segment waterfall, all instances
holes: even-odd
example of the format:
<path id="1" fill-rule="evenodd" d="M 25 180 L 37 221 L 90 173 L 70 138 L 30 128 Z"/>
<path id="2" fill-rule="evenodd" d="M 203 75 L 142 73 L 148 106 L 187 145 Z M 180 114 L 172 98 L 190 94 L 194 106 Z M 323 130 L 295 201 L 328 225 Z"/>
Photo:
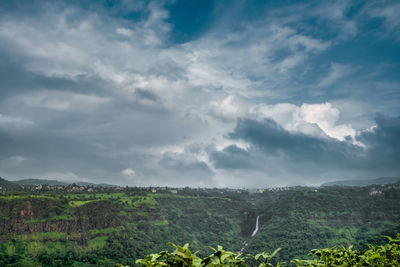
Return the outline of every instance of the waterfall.
<path id="1" fill-rule="evenodd" d="M 259 227 L 259 215 L 258 217 L 257 215 L 255 228 L 251 236 L 253 236 L 251 237 L 255 236 L 258 231 Z M 236 252 L 239 254 L 243 253 L 243 252 L 248 245 L 247 240 L 244 240 L 244 241 L 240 250 L 241 251 Z"/>
<path id="2" fill-rule="evenodd" d="M 259 216 L 257 216 L 255 229 L 252 234 L 252 237 L 255 236 L 258 231 L 259 227 Z"/>

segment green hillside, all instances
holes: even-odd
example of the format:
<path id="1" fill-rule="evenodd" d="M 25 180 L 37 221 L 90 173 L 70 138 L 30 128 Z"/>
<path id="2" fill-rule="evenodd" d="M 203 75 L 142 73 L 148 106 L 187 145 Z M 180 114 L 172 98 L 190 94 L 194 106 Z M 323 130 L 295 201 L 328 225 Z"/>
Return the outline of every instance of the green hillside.
<path id="1" fill-rule="evenodd" d="M 167 248 L 167 241 L 181 243 L 190 239 L 194 248 L 206 251 L 209 245 L 225 244 L 228 249 L 238 249 L 242 241 L 241 233 L 242 211 L 247 210 L 246 202 L 239 197 L 235 199 L 230 197 L 209 195 L 202 194 L 197 196 L 169 194 L 155 194 L 139 189 L 125 192 L 89 193 L 71 193 L 65 196 L 59 193 L 41 194 L 31 194 L 21 193 L 9 195 L 0 195 L 0 240 L 6 247 L 6 251 L 13 251 L 18 247 L 22 249 L 18 254 L 30 259 L 36 265 L 45 263 L 47 258 L 56 259 L 72 253 L 77 261 L 95 264 L 106 261 L 132 264 L 134 260 L 147 254 L 154 250 L 161 250 Z"/>
<path id="2" fill-rule="evenodd" d="M 19 187 L 18 185 L 14 183 L 0 177 L 0 187 L 3 188 L 8 188 L 15 189 Z"/>
<path id="3" fill-rule="evenodd" d="M 24 179 L 13 181 L 13 183 L 20 185 L 28 186 L 39 185 L 39 184 L 46 185 L 55 186 L 60 185 L 65 186 L 71 184 L 73 184 L 81 186 L 96 186 L 111 187 L 115 187 L 116 185 L 101 183 L 103 184 L 98 184 L 87 182 L 77 182 L 69 183 L 56 180 L 42 179 L 30 178 L 28 179 Z"/>
<path id="4" fill-rule="evenodd" d="M 15 183 L 21 185 L 35 185 L 42 184 L 54 186 L 55 185 L 67 185 L 67 183 L 61 182 L 61 181 L 44 179 L 38 179 L 30 178 L 28 179 L 24 179 L 13 181 Z"/>
<path id="5" fill-rule="evenodd" d="M 349 188 L 293 188 L 289 190 L 272 190 L 259 194 L 251 194 L 243 190 L 215 189 L 177 189 L 159 188 L 153 192 L 148 188 L 126 188 L 122 190 L 102 188 L 95 192 L 23 191 L 6 192 L 0 195 L 0 253 L 16 265 L 30 266 L 112 266 L 116 263 L 133 265 L 136 259 L 145 257 L 147 254 L 168 249 L 167 241 L 179 244 L 190 243 L 191 249 L 201 257 L 208 255 L 213 251 L 208 247 L 221 245 L 227 250 L 255 254 L 261 251 L 273 251 L 279 247 L 283 249 L 275 258 L 284 261 L 305 256 L 311 248 L 328 247 L 341 244 L 346 246 L 351 243 L 358 249 L 364 249 L 367 243 L 378 244 L 386 242 L 382 235 L 394 235 L 400 231 L 400 189 L 398 185 L 388 185 L 377 188 L 371 187 Z M 259 231 L 252 237 L 257 215 L 259 217 Z"/>
<path id="6" fill-rule="evenodd" d="M 301 188 L 293 190 L 278 192 L 268 192 L 256 195 L 256 206 L 261 217 L 262 225 L 256 236 L 249 241 L 248 251 L 254 252 L 264 250 L 272 251 L 278 247 L 283 248 L 277 258 L 287 260 L 307 254 L 310 248 L 329 247 L 340 245 L 347 246 L 351 244 L 360 249 L 365 249 L 367 243 L 377 244 L 384 241 L 383 235 L 393 235 L 400 231 L 400 192 L 399 187 L 388 186 L 378 190 L 373 187 L 351 188 L 321 188 L 317 189 Z"/>

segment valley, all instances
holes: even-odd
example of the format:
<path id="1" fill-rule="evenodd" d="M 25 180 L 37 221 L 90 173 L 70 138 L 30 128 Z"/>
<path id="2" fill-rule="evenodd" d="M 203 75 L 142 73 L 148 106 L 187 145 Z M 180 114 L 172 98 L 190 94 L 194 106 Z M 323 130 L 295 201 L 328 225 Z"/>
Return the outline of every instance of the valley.
<path id="1" fill-rule="evenodd" d="M 166 188 L 137 188 L 133 187 L 119 188 L 111 187 L 95 188 L 93 192 L 68 192 L 52 190 L 11 189 L 0 194 L 0 253 L 3 261 L 18 262 L 27 266 L 54 266 L 58 264 L 79 266 L 112 265 L 119 263 L 132 266 L 137 259 L 149 254 L 170 248 L 168 241 L 180 245 L 189 243 L 192 250 L 203 256 L 210 253 L 209 246 L 215 247 L 219 244 L 227 250 L 253 254 L 263 251 L 273 252 L 276 248 L 282 248 L 276 259 L 286 261 L 297 257 L 305 257 L 310 249 L 315 248 L 354 244 L 356 248 L 363 249 L 367 244 L 379 244 L 385 241 L 384 235 L 393 236 L 400 231 L 400 184 L 360 187 L 327 187 L 315 188 L 299 187 L 263 190 L 256 193 L 236 189 Z"/>

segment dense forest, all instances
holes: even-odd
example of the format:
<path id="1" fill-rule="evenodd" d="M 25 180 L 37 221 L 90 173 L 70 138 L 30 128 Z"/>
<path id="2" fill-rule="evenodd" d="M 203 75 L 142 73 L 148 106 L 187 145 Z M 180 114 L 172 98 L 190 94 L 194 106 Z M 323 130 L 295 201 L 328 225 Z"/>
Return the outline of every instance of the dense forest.
<path id="1" fill-rule="evenodd" d="M 134 265 L 136 260 L 142 258 L 151 253 L 168 249 L 168 242 L 179 244 L 190 243 L 191 251 L 198 251 L 198 257 L 205 257 L 213 252 L 210 246 L 216 248 L 220 245 L 228 251 L 256 254 L 262 251 L 274 252 L 276 248 L 282 248 L 273 259 L 277 261 L 289 261 L 294 258 L 311 259 L 307 255 L 310 249 L 342 245 L 346 247 L 353 243 L 354 249 L 365 250 L 368 244 L 376 245 L 383 244 L 388 240 L 383 236 L 393 236 L 400 231 L 400 184 L 361 187 L 327 187 L 315 188 L 299 187 L 262 190 L 251 193 L 247 190 L 184 188 L 179 189 L 159 188 L 101 188 L 76 192 L 12 187 L 0 193 L 0 257 L 2 266 L 113 266 L 118 263 L 125 265 Z M 257 216 L 259 216 L 259 229 L 253 237 Z"/>

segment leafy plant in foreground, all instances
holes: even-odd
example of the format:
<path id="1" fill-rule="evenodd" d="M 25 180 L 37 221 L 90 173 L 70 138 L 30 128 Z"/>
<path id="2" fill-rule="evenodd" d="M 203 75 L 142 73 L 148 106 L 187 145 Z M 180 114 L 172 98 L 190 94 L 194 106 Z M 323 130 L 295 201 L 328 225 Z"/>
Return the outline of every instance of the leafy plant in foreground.
<path id="1" fill-rule="evenodd" d="M 400 266 L 400 234 L 397 234 L 397 238 L 395 240 L 388 236 L 388 243 L 384 245 L 378 246 L 368 245 L 369 249 L 363 252 L 356 250 L 352 250 L 353 245 L 346 249 L 345 247 L 338 248 L 338 247 L 311 250 L 311 254 L 319 257 L 319 259 L 309 260 L 300 260 L 296 259 L 291 261 L 298 266 L 308 266 L 312 267 L 317 266 Z"/>
<path id="2" fill-rule="evenodd" d="M 259 260 L 261 257 L 265 260 L 263 262 L 259 264 L 259 267 L 269 267 L 274 265 L 271 263 L 271 259 L 280 251 L 280 248 L 278 248 L 271 254 L 267 253 L 269 252 L 264 252 L 260 253 L 255 256 L 254 255 L 255 260 Z M 276 266 L 282 266 L 285 264 L 280 262 L 279 264 L 278 262 Z"/>
<path id="3" fill-rule="evenodd" d="M 157 254 L 151 254 L 142 259 L 137 260 L 136 263 L 142 266 L 197 266 L 201 266 L 201 259 L 195 255 L 196 253 L 192 254 L 188 247 L 190 244 L 186 244 L 182 247 L 174 244 L 170 242 L 169 244 L 175 247 L 175 251 L 171 253 L 166 251 L 162 251 Z"/>
<path id="4" fill-rule="evenodd" d="M 214 253 L 208 256 L 203 258 L 201 262 L 201 266 L 248 266 L 245 262 L 246 257 L 242 257 L 242 256 L 243 255 L 228 251 L 224 251 L 222 246 L 218 246 L 217 249 L 211 247 L 211 248 L 214 252 Z"/>
<path id="5" fill-rule="evenodd" d="M 147 255 L 144 259 L 138 259 L 135 263 L 141 266 L 151 267 L 156 266 L 173 266 L 182 267 L 191 266 L 198 267 L 203 266 L 218 267 L 229 266 L 236 267 L 241 266 L 248 267 L 246 260 L 251 259 L 258 261 L 262 258 L 262 262 L 257 266 L 262 267 L 274 266 L 270 263 L 271 258 L 281 249 L 278 249 L 272 254 L 265 252 L 258 254 L 254 257 L 250 255 L 244 256 L 241 254 L 223 250 L 223 246 L 218 246 L 215 248 L 210 247 L 215 253 L 200 259 L 195 253 L 191 253 L 189 249 L 189 244 L 186 244 L 182 247 L 169 242 L 169 244 L 176 248 L 172 253 L 165 251 L 161 251 L 160 253 Z M 283 263 L 279 263 L 275 266 L 283 266 Z"/>
<path id="6" fill-rule="evenodd" d="M 160 266 L 172 266 L 183 267 L 190 266 L 197 267 L 210 266 L 214 267 L 233 266 L 249 266 L 248 262 L 254 260 L 260 263 L 251 266 L 265 267 L 284 266 L 287 264 L 279 261 L 275 266 L 270 260 L 279 252 L 280 249 L 275 250 L 272 254 L 265 252 L 260 253 L 255 256 L 250 255 L 244 256 L 241 254 L 223 250 L 222 246 L 218 246 L 217 249 L 213 248 L 214 253 L 201 259 L 201 258 L 190 252 L 188 243 L 182 247 L 169 243 L 176 248 L 172 253 L 165 251 L 155 254 L 151 254 L 142 259 L 137 260 L 136 264 L 147 267 Z M 291 260 L 291 263 L 300 267 L 306 266 L 310 267 L 329 266 L 386 266 L 400 266 L 400 233 L 395 239 L 388 237 L 388 244 L 377 246 L 369 245 L 369 249 L 365 251 L 352 250 L 353 246 L 345 247 L 337 247 L 311 250 L 309 255 L 313 255 L 319 258 L 308 260 L 303 260 L 297 259 Z"/>

